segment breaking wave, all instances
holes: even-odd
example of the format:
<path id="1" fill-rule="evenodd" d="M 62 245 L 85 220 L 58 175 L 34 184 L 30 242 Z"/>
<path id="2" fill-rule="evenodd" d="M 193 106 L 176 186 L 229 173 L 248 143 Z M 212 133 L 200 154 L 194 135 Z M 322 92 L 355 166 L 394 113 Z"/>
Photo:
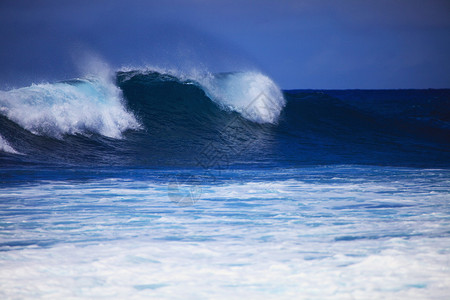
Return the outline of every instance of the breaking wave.
<path id="1" fill-rule="evenodd" d="M 123 132 L 128 129 L 138 129 L 140 126 L 134 115 L 125 108 L 120 89 L 113 84 L 108 78 L 86 78 L 56 83 L 34 84 L 28 87 L 0 92 L 0 113 L 30 132 L 37 135 L 44 135 L 59 138 L 66 134 L 70 135 L 95 133 L 114 138 L 120 138 Z"/>

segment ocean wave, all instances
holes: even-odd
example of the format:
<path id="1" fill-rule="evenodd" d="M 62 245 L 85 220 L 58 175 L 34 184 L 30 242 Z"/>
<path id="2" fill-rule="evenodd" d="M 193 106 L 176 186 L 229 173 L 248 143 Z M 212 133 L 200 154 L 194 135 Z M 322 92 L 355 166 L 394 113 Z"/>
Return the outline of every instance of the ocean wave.
<path id="1" fill-rule="evenodd" d="M 0 91 L 0 113 L 30 132 L 34 134 L 60 138 L 64 135 L 86 134 L 95 133 L 112 138 L 121 138 L 124 131 L 131 129 L 138 129 L 142 128 L 135 115 L 126 108 L 120 88 L 115 85 L 107 72 L 99 72 L 93 76 L 62 82 L 54 83 L 34 84 L 28 87 L 20 88 L 7 91 Z M 223 110 L 239 112 L 244 118 L 259 123 L 276 123 L 285 104 L 285 100 L 281 91 L 271 79 L 261 73 L 251 72 L 221 73 L 222 74 L 198 73 L 185 74 L 175 70 L 144 69 L 117 73 L 122 75 L 122 83 L 138 75 L 147 76 L 156 74 L 152 80 L 159 81 L 177 82 L 186 85 L 194 85 L 201 89 L 207 96 Z M 198 100 L 189 98 L 192 103 Z"/>
<path id="2" fill-rule="evenodd" d="M 448 165 L 449 119 L 445 109 L 448 105 L 449 90 L 397 91 L 281 91 L 267 76 L 256 72 L 239 72 L 214 74 L 193 71 L 189 73 L 155 68 L 120 70 L 113 74 L 106 72 L 102 66 L 94 67 L 101 72 L 91 72 L 85 78 L 51 84 L 37 84 L 23 88 L 0 92 L 0 164 L 3 157 L 5 163 L 55 163 L 67 165 L 97 165 L 168 166 L 223 167 L 255 164 L 259 166 L 327 164 L 363 164 L 440 167 Z M 25 154 L 18 157 L 10 153 Z"/>
<path id="3" fill-rule="evenodd" d="M 4 115 L 25 129 L 37 135 L 42 135 L 60 138 L 66 134 L 86 134 L 95 133 L 114 138 L 120 138 L 125 130 L 141 128 L 134 115 L 125 108 L 120 89 L 114 85 L 109 78 L 93 77 L 56 83 L 34 84 L 27 87 L 0 92 L 0 113 Z"/>
<path id="4" fill-rule="evenodd" d="M 282 110 L 286 106 L 286 101 L 280 88 L 270 78 L 263 74 L 255 71 L 243 72 L 231 72 L 214 74 L 207 72 L 201 72 L 194 70 L 188 73 L 173 69 L 148 68 L 139 70 L 124 68 L 119 72 L 122 77 L 122 82 L 129 80 L 136 76 L 153 76 L 154 81 L 175 81 L 184 84 L 194 84 L 204 91 L 207 96 L 222 109 L 237 112 L 247 119 L 257 123 L 276 123 Z"/>

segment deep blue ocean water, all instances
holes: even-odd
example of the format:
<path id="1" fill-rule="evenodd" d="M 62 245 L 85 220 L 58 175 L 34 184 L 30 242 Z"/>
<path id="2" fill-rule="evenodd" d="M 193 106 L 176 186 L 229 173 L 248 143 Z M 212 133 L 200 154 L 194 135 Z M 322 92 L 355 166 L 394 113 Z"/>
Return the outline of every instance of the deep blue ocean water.
<path id="1" fill-rule="evenodd" d="M 0 299 L 43 298 L 64 298 L 248 299 L 445 299 L 450 292 L 450 90 L 281 90 L 266 76 L 253 72 L 210 74 L 184 74 L 165 70 L 123 70 L 113 74 L 105 74 L 55 83 L 41 84 L 0 92 Z"/>

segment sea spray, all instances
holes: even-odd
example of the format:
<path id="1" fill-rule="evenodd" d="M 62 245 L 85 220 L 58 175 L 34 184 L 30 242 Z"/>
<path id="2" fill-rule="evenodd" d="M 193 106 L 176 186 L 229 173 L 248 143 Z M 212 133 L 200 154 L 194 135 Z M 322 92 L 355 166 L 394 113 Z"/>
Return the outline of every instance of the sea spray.
<path id="1" fill-rule="evenodd" d="M 139 129 L 140 125 L 134 115 L 126 109 L 122 99 L 121 90 L 113 84 L 109 77 L 98 77 L 93 77 L 56 83 L 34 84 L 28 87 L 0 92 L 0 113 L 4 115 L 24 128 L 37 135 L 44 135 L 59 138 L 66 134 L 82 134 L 95 133 L 114 138 L 120 138 L 124 131 L 130 129 Z"/>
<path id="2" fill-rule="evenodd" d="M 0 151 L 2 151 L 14 154 L 21 154 L 18 152 L 0 135 Z"/>

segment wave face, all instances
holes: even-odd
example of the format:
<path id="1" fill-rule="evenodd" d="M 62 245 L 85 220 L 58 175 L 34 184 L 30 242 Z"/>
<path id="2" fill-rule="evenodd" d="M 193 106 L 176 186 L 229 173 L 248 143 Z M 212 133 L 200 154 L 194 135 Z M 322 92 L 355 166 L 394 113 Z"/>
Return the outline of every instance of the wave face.
<path id="1" fill-rule="evenodd" d="M 449 165 L 450 121 L 448 113 L 450 90 L 346 91 L 317 91 L 303 90 L 282 92 L 267 76 L 254 72 L 190 75 L 180 74 L 175 71 L 147 70 L 124 70 L 116 73 L 115 80 L 93 77 L 51 84 L 41 84 L 0 93 L 0 163 L 5 165 L 26 163 L 75 165 L 172 167 L 230 168 L 241 165 L 263 167 L 340 164 L 358 164 L 437 167 Z"/>
<path id="2" fill-rule="evenodd" d="M 119 85 L 122 87 L 127 86 L 128 81 L 147 84 L 151 86 L 157 85 L 161 83 L 169 84 L 194 85 L 204 93 L 210 100 L 218 105 L 222 110 L 238 112 L 243 117 L 253 122 L 262 124 L 267 123 L 276 123 L 280 114 L 286 103 L 285 99 L 282 92 L 279 88 L 269 77 L 257 72 L 233 72 L 214 74 L 191 74 L 187 75 L 171 70 L 159 71 L 150 70 L 146 71 L 126 71 L 118 72 Z M 192 104 L 195 105 L 196 100 L 192 100 Z"/>

